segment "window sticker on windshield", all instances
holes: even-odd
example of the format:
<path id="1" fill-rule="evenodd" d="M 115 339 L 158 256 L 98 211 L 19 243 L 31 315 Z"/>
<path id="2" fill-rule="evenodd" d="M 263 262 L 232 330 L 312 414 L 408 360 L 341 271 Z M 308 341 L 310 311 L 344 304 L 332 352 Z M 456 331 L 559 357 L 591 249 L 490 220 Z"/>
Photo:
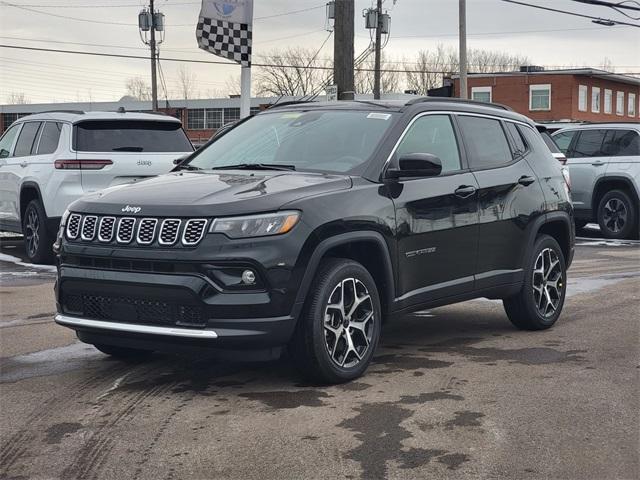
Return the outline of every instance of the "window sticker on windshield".
<path id="1" fill-rule="evenodd" d="M 384 120 L 388 120 L 391 116 L 390 114 L 380 113 L 369 113 L 367 116 L 367 118 L 372 119 Z"/>
<path id="2" fill-rule="evenodd" d="M 283 119 L 294 119 L 299 117 L 304 113 L 300 112 L 285 112 L 287 113 L 283 113 L 280 118 Z"/>

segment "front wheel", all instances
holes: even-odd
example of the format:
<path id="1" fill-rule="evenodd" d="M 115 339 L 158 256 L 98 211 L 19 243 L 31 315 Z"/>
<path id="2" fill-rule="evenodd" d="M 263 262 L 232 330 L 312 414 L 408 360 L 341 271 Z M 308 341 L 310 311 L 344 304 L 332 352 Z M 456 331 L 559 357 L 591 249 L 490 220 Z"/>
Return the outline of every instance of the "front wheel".
<path id="1" fill-rule="evenodd" d="M 314 380 L 323 383 L 339 383 L 349 381 L 362 375 L 368 366 L 378 343 L 382 318 L 379 296 L 375 282 L 370 274 L 361 264 L 351 260 L 330 258 L 323 261 L 310 292 L 303 315 L 300 318 L 289 348 L 297 367 Z"/>
<path id="2" fill-rule="evenodd" d="M 518 328 L 528 330 L 541 330 L 549 328 L 556 322 L 560 314 L 564 303 L 566 290 L 566 266 L 564 256 L 558 242 L 553 238 L 547 235 L 541 235 L 536 239 L 532 253 L 525 266 L 525 277 L 523 286 L 519 293 L 503 300 L 503 304 L 510 321 Z"/>
<path id="3" fill-rule="evenodd" d="M 22 227 L 26 254 L 30 262 L 35 263 L 49 263 L 53 256 L 52 246 L 53 242 L 50 237 L 47 227 L 47 218 L 43 207 L 40 200 L 36 199 L 29 202 L 25 210 Z"/>

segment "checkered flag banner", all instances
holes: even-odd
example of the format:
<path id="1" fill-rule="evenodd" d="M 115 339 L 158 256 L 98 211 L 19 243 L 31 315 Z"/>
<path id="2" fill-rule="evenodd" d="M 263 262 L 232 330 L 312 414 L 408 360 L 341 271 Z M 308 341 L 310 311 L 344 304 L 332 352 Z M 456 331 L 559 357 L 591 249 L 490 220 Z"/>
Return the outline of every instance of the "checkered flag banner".
<path id="1" fill-rule="evenodd" d="M 225 1 L 203 0 L 196 31 L 196 36 L 199 48 L 214 54 L 234 61 L 245 67 L 251 67 L 252 30 L 253 12 L 253 0 L 231 0 Z"/>

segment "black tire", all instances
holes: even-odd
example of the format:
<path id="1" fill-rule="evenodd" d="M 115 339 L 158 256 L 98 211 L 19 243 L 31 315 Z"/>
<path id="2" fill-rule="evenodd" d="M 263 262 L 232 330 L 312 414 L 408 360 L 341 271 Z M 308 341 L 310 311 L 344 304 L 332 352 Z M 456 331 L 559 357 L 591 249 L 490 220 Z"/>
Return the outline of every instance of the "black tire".
<path id="1" fill-rule="evenodd" d="M 526 262 L 525 266 L 523 286 L 519 293 L 511 297 L 503 299 L 503 304 L 509 320 L 519 329 L 530 330 L 541 330 L 550 328 L 557 320 L 562 310 L 565 298 L 566 288 L 566 265 L 563 253 L 557 241 L 548 235 L 541 235 L 536 239 L 533 249 Z M 540 268 L 540 256 L 549 252 L 549 256 L 542 259 L 543 272 L 545 265 L 554 265 L 553 261 L 557 260 L 558 264 L 549 270 L 549 278 L 545 280 L 545 274 L 536 273 Z M 547 296 L 544 292 L 548 290 L 553 293 L 553 283 L 558 285 L 557 295 L 551 293 Z M 539 290 L 534 290 L 534 284 L 538 285 Z M 547 302 L 548 298 L 552 302 Z M 559 273 L 560 277 L 555 276 Z"/>
<path id="2" fill-rule="evenodd" d="M 628 193 L 622 190 L 611 190 L 604 195 L 599 203 L 597 211 L 597 219 L 602 233 L 605 238 L 616 239 L 629 239 L 637 236 L 638 209 Z"/>
<path id="3" fill-rule="evenodd" d="M 296 365 L 311 381 L 328 384 L 341 383 L 355 379 L 363 374 L 370 362 L 378 343 L 382 318 L 379 296 L 375 282 L 367 270 L 359 263 L 346 259 L 329 258 L 322 261 L 312 286 L 303 311 L 288 349 Z M 348 315 L 342 316 L 342 311 L 348 312 L 355 303 L 356 296 L 363 299 L 368 294 L 369 298 L 360 302 L 351 316 L 361 319 L 370 318 L 367 322 L 350 322 Z M 343 294 L 347 304 L 341 310 L 329 307 L 329 302 L 336 304 Z M 331 313 L 329 323 L 325 326 L 325 317 L 327 308 Z M 349 346 L 347 337 L 351 340 L 354 351 Z M 359 324 L 362 328 L 354 328 L 354 324 Z M 336 329 L 336 333 L 331 333 L 330 328 Z M 342 357 L 344 366 L 339 366 Z M 352 291 L 356 292 L 352 298 Z"/>
<path id="4" fill-rule="evenodd" d="M 101 352 L 105 354 L 119 359 L 130 360 L 142 359 L 149 356 L 153 353 L 153 351 L 130 348 L 116 346 L 103 344 L 94 344 L 94 347 Z"/>
<path id="5" fill-rule="evenodd" d="M 53 256 L 53 240 L 47 226 L 47 218 L 42 203 L 37 198 L 29 202 L 25 210 L 22 222 L 25 250 L 27 257 L 31 263 L 51 263 Z"/>

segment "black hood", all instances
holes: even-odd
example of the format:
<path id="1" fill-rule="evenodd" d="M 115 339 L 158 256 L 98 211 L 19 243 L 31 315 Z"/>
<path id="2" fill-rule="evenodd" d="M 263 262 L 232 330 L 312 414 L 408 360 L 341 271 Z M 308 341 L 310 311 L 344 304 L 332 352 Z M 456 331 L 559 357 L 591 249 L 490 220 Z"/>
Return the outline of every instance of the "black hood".
<path id="1" fill-rule="evenodd" d="M 233 171 L 218 172 L 177 172 L 156 177 L 137 183 L 118 186 L 88 195 L 73 203 L 69 208 L 73 211 L 100 214 L 146 216 L 216 216 L 246 214 L 277 210 L 284 205 L 298 199 L 327 192 L 351 188 L 351 180 L 349 176 L 312 173 L 272 171 Z"/>

